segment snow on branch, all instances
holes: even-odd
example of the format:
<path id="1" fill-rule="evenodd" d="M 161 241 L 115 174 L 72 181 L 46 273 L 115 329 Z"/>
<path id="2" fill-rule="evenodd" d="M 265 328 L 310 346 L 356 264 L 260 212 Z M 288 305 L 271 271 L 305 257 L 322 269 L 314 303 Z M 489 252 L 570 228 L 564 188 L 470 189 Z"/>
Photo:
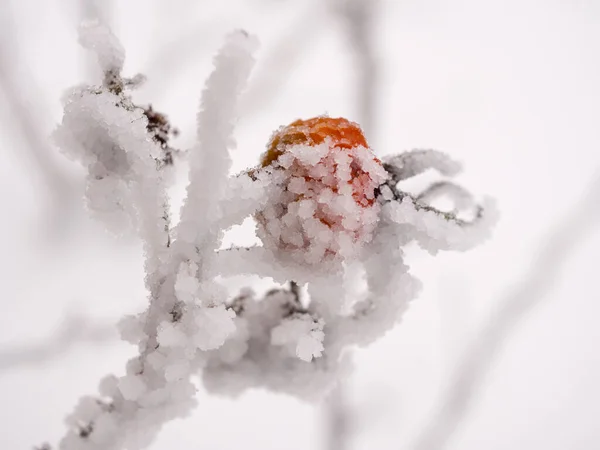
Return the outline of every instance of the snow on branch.
<path id="1" fill-rule="evenodd" d="M 446 189 L 433 186 L 417 198 L 402 191 L 397 182 L 431 167 L 452 176 L 457 167 L 439 151 L 413 152 L 382 162 L 372 152 L 359 125 L 345 119 L 322 116 L 296 121 L 274 132 L 258 165 L 239 175 L 229 176 L 238 103 L 254 63 L 255 38 L 240 30 L 230 34 L 217 54 L 200 103 L 197 144 L 190 153 L 189 181 L 178 224 L 172 224 L 164 174 L 169 126 L 164 116 L 135 104 L 128 93 L 142 77 L 122 78 L 124 51 L 113 33 L 96 21 L 81 27 L 81 44 L 95 52 L 105 75 L 101 85 L 74 87 L 65 98 L 63 118 L 53 137 L 64 154 L 81 163 L 88 171 L 86 198 L 90 210 L 116 232 L 133 229 L 144 243 L 148 308 L 137 316 L 126 317 L 119 326 L 122 338 L 138 346 L 139 354 L 127 363 L 124 376 L 108 375 L 100 384 L 98 396 L 83 398 L 67 421 L 69 431 L 59 445 L 60 450 L 111 450 L 147 448 L 165 422 L 187 415 L 195 404 L 192 377 L 200 374 L 208 390 L 233 395 L 255 386 L 313 399 L 322 398 L 349 368 L 345 347 L 371 343 L 398 322 L 421 286 L 403 260 L 403 246 L 414 239 L 431 252 L 443 249 L 465 250 L 487 236 L 494 215 L 478 207 L 471 221 L 439 210 L 427 202 Z M 254 218 L 261 247 L 220 249 L 225 230 L 248 217 Z M 246 273 L 273 279 L 282 285 L 258 296 L 249 288 L 230 293 L 228 278 Z M 367 287 L 365 292 L 350 292 L 345 285 L 345 273 L 351 265 L 363 271 Z M 469 196 L 454 188 L 452 196 L 460 210 Z"/>
<path id="2" fill-rule="evenodd" d="M 81 46 L 96 53 L 100 67 L 105 74 L 114 72 L 118 73 L 122 70 L 125 58 L 125 51 L 121 44 L 116 37 L 108 27 L 99 25 L 97 21 L 85 21 L 80 27 L 79 34 L 79 42 Z"/>
<path id="3" fill-rule="evenodd" d="M 218 243 L 218 234 L 205 214 L 205 208 L 217 215 L 219 199 L 227 178 L 229 156 L 227 152 L 234 106 L 250 67 L 253 39 L 244 33 L 232 34 L 216 58 L 216 74 L 209 81 L 203 97 L 203 109 L 199 117 L 200 143 L 192 158 L 190 187 L 175 241 L 172 246 L 168 202 L 160 169 L 161 146 L 149 124 L 145 110 L 134 105 L 126 91 L 133 84 L 119 74 L 124 60 L 122 48 L 110 31 L 98 23 L 88 23 L 80 29 L 80 43 L 96 52 L 105 75 L 102 86 L 86 86 L 73 90 L 66 100 L 63 121 L 55 133 L 55 140 L 62 150 L 88 168 L 88 203 L 99 212 L 120 213 L 126 220 L 108 223 L 118 228 L 131 224 L 143 240 L 146 256 L 146 280 L 150 303 L 148 310 L 136 317 L 125 318 L 120 327 L 123 338 L 139 345 L 140 355 L 127 363 L 125 377 L 109 376 L 100 383 L 99 397 L 84 397 L 68 420 L 69 431 L 58 447 L 62 450 L 136 448 L 147 447 L 165 421 L 186 415 L 194 403 L 195 388 L 190 379 L 193 368 L 202 365 L 201 351 L 219 347 L 235 327 L 231 319 L 234 310 L 204 304 L 196 291 L 200 286 L 197 280 L 200 250 L 206 257 Z M 220 296 L 217 290 L 209 286 L 201 292 L 207 299 Z M 198 232 L 184 233 L 189 224 L 199 226 Z M 218 101 L 223 95 L 229 95 L 229 102 Z"/>

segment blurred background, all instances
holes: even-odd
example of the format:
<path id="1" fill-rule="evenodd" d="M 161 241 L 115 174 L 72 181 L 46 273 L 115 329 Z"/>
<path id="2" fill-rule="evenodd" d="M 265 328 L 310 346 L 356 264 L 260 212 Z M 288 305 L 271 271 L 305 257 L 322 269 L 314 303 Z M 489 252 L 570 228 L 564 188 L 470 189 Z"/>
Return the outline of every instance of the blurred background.
<path id="1" fill-rule="evenodd" d="M 600 2 L 593 0 L 455 0 L 223 0 L 219 2 L 183 0 L 2 0 L 0 7 L 0 337 L 0 448 L 25 450 L 44 441 L 57 442 L 64 432 L 64 418 L 82 395 L 95 393 L 99 378 L 111 372 L 120 373 L 136 349 L 118 339 L 113 325 L 124 315 L 141 311 L 146 304 L 140 243 L 131 237 L 114 238 L 87 217 L 83 205 L 83 170 L 60 155 L 47 138 L 61 118 L 61 96 L 69 86 L 102 79 L 93 59 L 78 46 L 76 28 L 81 19 L 99 17 L 110 25 L 127 50 L 125 76 L 143 73 L 149 79 L 133 98 L 166 114 L 180 133 L 172 145 L 184 151 L 194 143 L 197 104 L 214 55 L 228 30 L 241 27 L 258 36 L 262 45 L 247 95 L 243 98 L 233 170 L 254 166 L 273 130 L 294 120 L 326 113 L 362 122 L 374 151 L 380 156 L 414 148 L 440 148 L 466 165 L 458 181 L 477 195 L 495 196 L 502 216 L 491 240 L 471 252 L 430 255 L 414 246 L 407 249 L 407 262 L 424 287 L 400 324 L 377 343 L 354 352 L 355 370 L 333 399 L 314 406 L 287 396 L 254 390 L 232 400 L 199 392 L 199 407 L 189 419 L 169 423 L 151 449 L 239 449 L 409 450 L 600 449 L 600 290 L 597 283 L 600 255 L 600 126 Z M 176 208 L 185 184 L 185 159 L 176 160 L 172 192 Z M 227 242 L 254 243 L 251 223 L 230 232 Z"/>

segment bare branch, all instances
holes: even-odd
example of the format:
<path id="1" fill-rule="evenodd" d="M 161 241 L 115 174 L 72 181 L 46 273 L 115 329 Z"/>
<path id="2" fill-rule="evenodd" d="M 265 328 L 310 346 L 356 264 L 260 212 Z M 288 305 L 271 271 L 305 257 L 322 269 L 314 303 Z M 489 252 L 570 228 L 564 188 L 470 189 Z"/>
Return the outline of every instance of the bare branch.
<path id="1" fill-rule="evenodd" d="M 381 197 L 386 201 L 391 201 L 402 202 L 405 198 L 410 200 L 416 210 L 419 210 L 432 212 L 449 222 L 453 222 L 462 227 L 473 225 L 480 222 L 484 218 L 485 210 L 483 206 L 474 203 L 474 212 L 473 217 L 468 220 L 457 217 L 456 212 L 453 211 L 447 212 L 436 208 L 423 201 L 422 194 L 428 194 L 429 188 L 423 193 L 416 197 L 399 189 L 394 181 L 389 181 L 380 186 L 376 195 Z M 429 187 L 435 190 L 436 183 Z M 456 188 L 461 188 L 457 185 L 451 184 Z"/>
<path id="2" fill-rule="evenodd" d="M 452 200 L 456 211 L 466 209 L 471 207 L 476 203 L 472 195 L 468 190 L 461 186 L 452 182 L 446 181 L 440 181 L 434 183 L 429 186 L 416 197 L 416 200 L 421 203 L 430 204 L 438 198 L 446 196 Z"/>
<path id="3" fill-rule="evenodd" d="M 394 182 L 398 182 L 418 175 L 430 169 L 436 170 L 443 175 L 448 176 L 453 176 L 459 173 L 461 169 L 461 165 L 452 159 L 446 154 L 437 150 L 429 149 L 416 149 L 391 156 L 383 158 L 384 168 L 389 172 Z"/>
<path id="4" fill-rule="evenodd" d="M 344 384 L 340 382 L 327 398 L 326 421 L 326 450 L 348 450 L 350 446 L 349 438 L 351 433 L 351 422 L 352 418 L 349 412 L 350 407 L 347 405 Z"/>

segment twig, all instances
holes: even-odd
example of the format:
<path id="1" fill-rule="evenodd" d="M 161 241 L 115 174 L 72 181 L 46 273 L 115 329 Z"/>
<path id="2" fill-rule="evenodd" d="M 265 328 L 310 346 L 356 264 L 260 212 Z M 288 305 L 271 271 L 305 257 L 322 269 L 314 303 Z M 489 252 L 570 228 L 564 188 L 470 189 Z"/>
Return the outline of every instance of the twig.
<path id="1" fill-rule="evenodd" d="M 8 62 L 6 53 L 0 48 L 0 86 L 11 109 L 14 123 L 25 142 L 25 146 L 40 175 L 49 191 L 57 198 L 64 199 L 70 193 L 70 184 L 66 181 L 63 173 L 50 155 L 52 150 L 46 139 L 44 139 L 30 112 L 33 106 L 21 94 L 24 90 L 18 84 L 8 68 L 13 64 Z"/>
<path id="2" fill-rule="evenodd" d="M 347 30 L 347 41 L 354 52 L 355 60 L 358 76 L 356 88 L 357 109 L 361 126 L 369 135 L 373 135 L 376 121 L 376 108 L 378 67 L 373 42 L 373 27 L 375 11 L 379 0 L 335 0 L 333 5 L 339 16 L 345 23 Z"/>
<path id="3" fill-rule="evenodd" d="M 351 427 L 349 409 L 346 400 L 344 385 L 340 383 L 331 393 L 327 399 L 326 422 L 326 450 L 347 450 L 349 447 L 349 436 L 351 432 Z"/>
<path id="4" fill-rule="evenodd" d="M 54 221 L 59 220 L 62 224 L 66 222 L 68 209 L 74 206 L 74 196 L 73 181 L 52 156 L 55 151 L 50 144 L 38 122 L 39 118 L 34 114 L 46 110 L 40 103 L 39 87 L 32 76 L 21 63 L 18 76 L 16 70 L 17 64 L 8 45 L 13 39 L 10 35 L 14 27 L 14 18 L 11 13 L 9 5 L 3 5 L 4 9 L 1 23 L 2 29 L 0 36 L 0 88 L 8 105 L 8 109 L 11 113 L 12 124 L 23 141 L 22 153 L 26 154 L 44 188 L 39 190 L 50 193 L 51 207 Z"/>
<path id="5" fill-rule="evenodd" d="M 320 3 L 311 0 L 304 6 L 304 10 L 297 13 L 294 22 L 287 27 L 287 33 L 279 39 L 277 43 L 262 60 L 256 74 L 251 81 L 248 91 L 242 98 L 241 111 L 241 116 L 245 117 L 264 110 L 265 106 L 276 98 L 282 86 L 289 78 L 297 63 L 308 49 L 315 45 L 315 40 L 325 28 L 323 23 L 319 23 L 320 12 L 317 10 L 321 7 Z"/>
<path id="6" fill-rule="evenodd" d="M 444 196 L 448 196 L 453 201 L 454 205 L 455 211 L 463 210 L 471 207 L 476 203 L 471 193 L 463 187 L 453 182 L 447 181 L 440 181 L 431 184 L 416 197 L 416 200 L 421 203 L 430 204 L 436 199 Z"/>
<path id="7" fill-rule="evenodd" d="M 57 359 L 67 353 L 75 346 L 79 344 L 103 344 L 110 339 L 116 337 L 115 328 L 107 325 L 94 323 L 85 317 L 79 316 L 69 316 L 63 323 L 57 333 L 38 344 L 24 346 L 7 349 L 0 349 L 0 371 L 14 369 L 23 366 L 41 365 L 46 362 Z"/>
<path id="8" fill-rule="evenodd" d="M 409 448 L 413 450 L 439 450 L 443 448 L 459 426 L 465 419 L 476 396 L 485 382 L 492 364 L 499 355 L 502 345 L 517 328 L 518 322 L 524 320 L 527 314 L 541 304 L 553 287 L 570 255 L 598 223 L 600 216 L 600 178 L 597 178 L 583 200 L 566 216 L 563 222 L 543 241 L 532 267 L 531 273 L 525 275 L 519 284 L 497 302 L 498 306 L 496 312 L 489 319 L 460 362 L 439 407 L 437 413 Z"/>
<path id="9" fill-rule="evenodd" d="M 415 209 L 432 212 L 444 218 L 446 221 L 453 222 L 462 227 L 473 225 L 482 219 L 485 211 L 481 205 L 474 205 L 474 217 L 470 220 L 458 218 L 454 212 L 445 212 L 421 201 L 420 196 L 416 197 L 399 189 L 394 182 L 388 181 L 379 187 L 376 196 L 382 196 L 387 201 L 392 200 L 398 202 L 402 202 L 404 198 L 408 198 L 413 204 Z M 384 189 L 389 189 L 385 195 L 384 193 Z M 391 198 L 386 198 L 386 195 L 391 195 Z"/>
<path id="10" fill-rule="evenodd" d="M 372 139 L 376 132 L 376 126 L 375 109 L 378 68 L 372 41 L 373 37 L 373 21 L 377 0 L 342 0 L 338 5 L 334 5 L 341 19 L 345 21 L 347 42 L 354 51 L 356 69 L 358 76 L 355 93 L 357 103 L 358 119 L 361 127 Z M 351 446 L 350 423 L 352 412 L 347 404 L 344 383 L 340 380 L 328 398 L 326 403 L 327 423 L 326 450 L 346 450 Z"/>

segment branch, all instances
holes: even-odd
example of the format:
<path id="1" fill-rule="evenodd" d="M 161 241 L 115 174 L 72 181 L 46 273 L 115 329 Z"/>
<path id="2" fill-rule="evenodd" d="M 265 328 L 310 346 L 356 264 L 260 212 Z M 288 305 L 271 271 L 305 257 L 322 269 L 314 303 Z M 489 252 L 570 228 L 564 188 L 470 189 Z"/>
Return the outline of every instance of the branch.
<path id="1" fill-rule="evenodd" d="M 448 388 L 434 417 L 409 448 L 413 450 L 438 450 L 443 449 L 455 431 L 466 418 L 476 396 L 485 383 L 492 364 L 499 355 L 503 344 L 517 328 L 518 323 L 524 320 L 533 309 L 540 306 L 547 295 L 553 288 L 570 256 L 597 225 L 600 218 L 600 177 L 593 182 L 589 191 L 575 208 L 567 215 L 563 221 L 543 242 L 533 263 L 531 272 L 523 277 L 520 283 L 515 286 L 497 302 L 497 311 L 490 318 L 459 363 Z"/>
<path id="2" fill-rule="evenodd" d="M 77 315 L 71 315 L 64 320 L 58 331 L 38 344 L 32 345 L 27 345 L 10 349 L 0 349 L 0 371 L 18 368 L 18 367 L 39 365 L 57 359 L 66 354 L 74 347 L 79 344 L 101 344 L 116 337 L 114 326 L 94 323 L 88 317 Z"/>
<path id="3" fill-rule="evenodd" d="M 14 39 L 9 35 L 13 28 L 13 17 L 8 10 L 10 5 L 3 5 L 5 15 L 2 24 L 3 31 L 0 35 L 0 88 L 11 112 L 12 124 L 24 142 L 23 148 L 30 160 L 42 183 L 45 187 L 44 191 L 51 194 L 54 207 L 62 209 L 60 214 L 64 214 L 65 206 L 69 206 L 73 197 L 72 183 L 65 171 L 61 169 L 56 160 L 52 156 L 54 151 L 38 122 L 39 118 L 33 114 L 45 109 L 40 103 L 39 87 L 31 74 L 24 65 L 18 65 L 15 59 L 12 55 L 8 44 Z"/>
<path id="4" fill-rule="evenodd" d="M 354 54 L 355 60 L 354 66 L 358 77 L 357 84 L 355 89 L 359 122 L 368 135 L 374 135 L 376 123 L 377 78 L 379 70 L 373 41 L 374 17 L 379 1 L 375 0 L 333 0 L 332 5 L 339 18 L 343 21 L 346 28 L 346 39 Z"/>
<path id="5" fill-rule="evenodd" d="M 352 434 L 353 417 L 349 410 L 349 406 L 346 398 L 344 384 L 340 381 L 336 387 L 329 395 L 326 401 L 326 428 L 326 450 L 345 450 L 349 449 L 351 444 L 350 439 Z"/>
<path id="6" fill-rule="evenodd" d="M 446 154 L 437 150 L 429 149 L 416 149 L 383 158 L 384 167 L 390 174 L 394 183 L 416 176 L 430 169 L 435 170 L 446 176 L 453 176 L 459 173 L 461 169 L 461 165 Z"/>
<path id="7" fill-rule="evenodd" d="M 470 208 L 476 203 L 472 195 L 468 190 L 461 186 L 452 182 L 446 181 L 440 181 L 432 184 L 419 194 L 416 199 L 419 203 L 430 204 L 437 199 L 446 196 L 450 198 L 453 201 L 455 210 L 454 212 Z"/>
<path id="8" fill-rule="evenodd" d="M 276 44 L 262 60 L 261 64 L 251 82 L 248 90 L 242 98 L 241 111 L 243 116 L 247 117 L 264 110 L 266 106 L 275 99 L 295 68 L 297 63 L 302 57 L 304 53 L 315 45 L 315 41 L 326 27 L 321 22 L 320 3 L 311 0 L 306 2 L 304 9 L 296 14 L 293 23 L 288 25 L 286 34 L 278 39 Z"/>
<path id="9" fill-rule="evenodd" d="M 431 212 L 448 222 L 453 223 L 461 227 L 465 227 L 474 225 L 478 223 L 483 219 L 485 210 L 483 206 L 475 204 L 474 209 L 474 218 L 467 220 L 458 217 L 454 211 L 448 212 L 440 210 L 427 203 L 433 199 L 442 192 L 446 193 L 449 192 L 456 198 L 455 202 L 463 207 L 468 198 L 469 203 L 474 203 L 470 194 L 462 187 L 453 183 L 445 182 L 434 183 L 416 197 L 399 189 L 394 182 L 389 181 L 380 186 L 379 191 L 377 195 L 382 197 L 385 202 L 393 201 L 402 204 L 404 200 L 410 202 L 416 211 Z M 469 196 L 457 198 L 460 194 Z"/>
<path id="10" fill-rule="evenodd" d="M 144 245 L 146 284 L 149 294 L 149 306 L 146 312 L 123 321 L 120 328 L 123 338 L 139 345 L 139 354 L 127 363 L 125 377 L 108 376 L 100 384 L 100 397 L 83 397 L 68 420 L 69 430 L 60 443 L 60 450 L 139 448 L 147 447 L 163 425 L 170 420 L 187 415 L 194 404 L 195 387 L 191 381 L 192 372 L 201 362 L 202 352 L 219 348 L 235 329 L 233 311 L 224 307 L 224 300 L 208 278 L 212 255 L 221 242 L 222 232 L 218 227 L 221 201 L 226 188 L 236 104 L 252 66 L 256 40 L 243 31 L 232 33 L 215 58 L 215 69 L 207 81 L 198 118 L 198 145 L 190 159 L 190 180 L 179 223 L 175 230 L 176 241 L 171 242 L 168 199 L 156 157 L 161 154 L 161 147 L 148 127 L 147 113 L 133 104 L 125 92 L 128 83 L 120 75 L 124 60 L 124 50 L 110 30 L 96 21 L 81 26 L 79 43 L 94 51 L 105 74 L 104 87 L 83 87 L 72 95 L 66 105 L 62 124 L 56 136 L 59 142 L 83 162 L 90 171 L 87 178 L 92 182 L 107 180 L 120 184 L 122 197 L 127 203 Z"/>

